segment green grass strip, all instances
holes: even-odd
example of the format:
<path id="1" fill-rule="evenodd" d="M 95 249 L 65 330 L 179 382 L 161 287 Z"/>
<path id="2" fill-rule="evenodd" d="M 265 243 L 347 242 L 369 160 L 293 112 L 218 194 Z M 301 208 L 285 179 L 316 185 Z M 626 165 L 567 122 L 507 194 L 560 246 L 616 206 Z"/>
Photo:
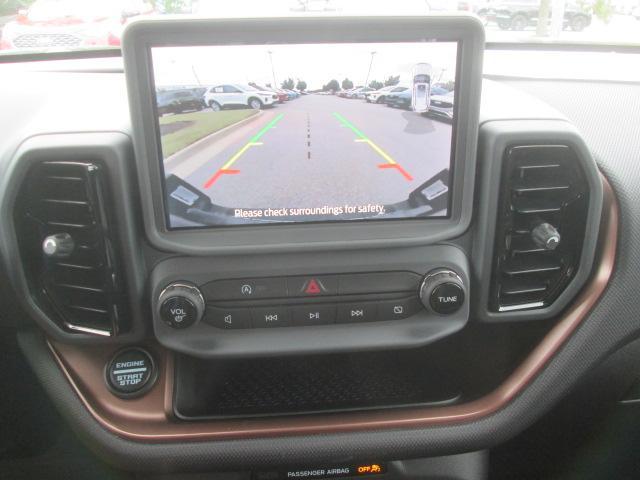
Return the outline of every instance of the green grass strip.
<path id="1" fill-rule="evenodd" d="M 187 125 L 171 133 L 162 135 L 162 148 L 165 158 L 177 152 L 203 138 L 211 134 L 245 119 L 255 114 L 254 110 L 243 109 L 245 110 L 227 110 L 216 112 L 207 111 L 179 114 L 161 117 L 159 121 L 161 125 L 169 125 L 173 123 L 188 122 Z"/>
<path id="2" fill-rule="evenodd" d="M 356 135 L 362 139 L 367 140 L 369 138 L 365 135 L 345 118 L 341 115 L 338 113 L 334 112 L 333 115 L 344 125 L 352 130 Z"/>
<path id="3" fill-rule="evenodd" d="M 253 137 L 248 142 L 253 143 L 258 141 L 268 130 L 272 128 L 281 120 L 284 115 L 282 113 L 278 115 L 261 130 Z"/>

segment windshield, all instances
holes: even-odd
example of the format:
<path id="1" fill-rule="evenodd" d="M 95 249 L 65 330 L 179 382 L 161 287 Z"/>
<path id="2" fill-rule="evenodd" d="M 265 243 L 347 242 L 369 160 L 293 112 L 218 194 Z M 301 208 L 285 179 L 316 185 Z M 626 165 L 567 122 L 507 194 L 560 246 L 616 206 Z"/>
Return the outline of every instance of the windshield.
<path id="1" fill-rule="evenodd" d="M 237 0 L 233 2 L 222 2 L 218 0 L 0 0 L 0 53 L 13 53 L 43 51 L 77 50 L 93 48 L 119 48 L 123 30 L 127 24 L 137 18 L 161 17 L 167 15 L 217 17 L 263 17 L 309 15 L 422 15 L 432 13 L 466 12 L 477 15 L 485 25 L 487 42 L 559 42 L 563 43 L 640 45 L 640 0 L 441 0 L 270 0 Z"/>
<path id="2" fill-rule="evenodd" d="M 57 19 L 68 18 L 87 19 L 85 20 L 113 17 L 118 18 L 127 7 L 127 2 L 115 0 L 106 1 L 102 0 L 37 0 L 31 4 L 25 13 L 28 20 L 34 22 L 52 21 Z"/>

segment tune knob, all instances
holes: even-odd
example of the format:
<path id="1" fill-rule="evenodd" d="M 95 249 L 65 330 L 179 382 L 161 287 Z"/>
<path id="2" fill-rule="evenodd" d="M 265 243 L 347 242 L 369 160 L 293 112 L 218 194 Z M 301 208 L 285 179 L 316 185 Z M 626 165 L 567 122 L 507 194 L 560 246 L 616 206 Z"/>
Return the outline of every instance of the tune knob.
<path id="1" fill-rule="evenodd" d="M 160 294 L 158 300 L 159 310 L 159 314 L 162 320 L 170 326 L 174 328 L 181 329 L 189 327 L 201 320 L 205 310 L 205 301 L 199 289 L 195 286 L 186 282 L 174 282 L 166 287 Z"/>
<path id="2" fill-rule="evenodd" d="M 431 311 L 438 314 L 451 314 L 456 312 L 463 306 L 465 299 L 465 286 L 460 276 L 454 271 L 443 268 L 429 272 L 425 277 L 421 285 L 419 294 L 421 301 L 426 308 Z"/>

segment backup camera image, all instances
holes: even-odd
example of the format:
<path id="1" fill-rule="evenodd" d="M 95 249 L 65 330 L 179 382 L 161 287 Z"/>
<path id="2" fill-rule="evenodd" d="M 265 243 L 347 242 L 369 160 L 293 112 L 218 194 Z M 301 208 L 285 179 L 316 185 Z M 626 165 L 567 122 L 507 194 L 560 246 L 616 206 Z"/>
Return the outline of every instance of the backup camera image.
<path id="1" fill-rule="evenodd" d="M 457 48 L 457 42 L 424 42 L 420 43 L 266 45 L 162 47 L 151 47 L 156 111 L 165 180 L 165 199 L 168 228 L 194 228 L 226 225 L 431 217 L 443 218 L 449 215 Z"/>

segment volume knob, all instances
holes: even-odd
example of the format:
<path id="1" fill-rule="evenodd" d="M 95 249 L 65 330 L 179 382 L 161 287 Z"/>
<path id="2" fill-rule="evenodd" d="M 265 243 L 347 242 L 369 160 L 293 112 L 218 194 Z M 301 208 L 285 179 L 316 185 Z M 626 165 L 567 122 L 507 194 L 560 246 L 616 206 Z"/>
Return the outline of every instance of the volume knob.
<path id="1" fill-rule="evenodd" d="M 465 298 L 465 286 L 460 276 L 455 272 L 449 269 L 441 268 L 430 272 L 426 275 L 421 285 L 419 294 L 422 304 L 429 310 L 435 313 L 445 315 L 454 313 L 460 309 L 464 304 Z"/>
<path id="2" fill-rule="evenodd" d="M 163 289 L 158 298 L 159 314 L 162 320 L 167 324 L 173 328 L 182 329 L 189 327 L 200 321 L 203 316 L 206 306 L 204 298 L 200 291 L 196 286 L 186 282 L 174 282 Z"/>

